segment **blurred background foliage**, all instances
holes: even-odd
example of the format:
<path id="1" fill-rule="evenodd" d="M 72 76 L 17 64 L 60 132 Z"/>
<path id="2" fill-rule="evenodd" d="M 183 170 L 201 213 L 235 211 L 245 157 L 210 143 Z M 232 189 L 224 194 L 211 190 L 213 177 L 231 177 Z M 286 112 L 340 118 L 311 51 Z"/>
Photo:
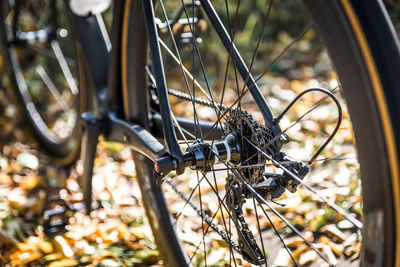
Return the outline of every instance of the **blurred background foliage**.
<path id="1" fill-rule="evenodd" d="M 268 12 L 268 5 L 269 1 L 262 0 L 252 1 L 239 1 L 239 8 L 237 11 L 238 0 L 230 0 L 227 7 L 224 0 L 212 1 L 216 10 L 231 36 L 233 36 L 235 43 L 245 60 L 249 66 L 260 34 L 263 28 L 264 20 Z M 261 43 L 258 49 L 257 57 L 262 58 L 273 58 L 278 48 L 284 48 L 286 44 L 302 32 L 311 23 L 311 18 L 300 1 L 288 1 L 276 0 L 274 3 L 262 37 Z M 227 64 L 221 60 L 226 58 L 226 51 L 222 46 L 217 35 L 213 29 L 211 23 L 207 21 L 207 30 L 199 35 L 204 41 L 200 48 L 205 61 L 215 64 L 216 68 L 224 66 Z M 294 50 L 301 51 L 307 50 L 311 53 L 319 53 L 322 47 L 320 41 L 312 28 L 304 38 L 305 42 L 301 42 L 294 47 Z M 170 19 L 174 18 L 179 8 L 179 1 L 165 1 L 165 8 Z M 260 64 L 253 67 L 253 73 L 259 72 L 264 68 Z M 164 21 L 165 19 L 160 8 L 158 8 L 157 17 Z M 280 65 L 274 71 L 281 71 L 288 66 Z M 190 15 L 194 12 L 190 7 L 187 11 Z M 308 59 L 304 58 L 303 61 Z"/>

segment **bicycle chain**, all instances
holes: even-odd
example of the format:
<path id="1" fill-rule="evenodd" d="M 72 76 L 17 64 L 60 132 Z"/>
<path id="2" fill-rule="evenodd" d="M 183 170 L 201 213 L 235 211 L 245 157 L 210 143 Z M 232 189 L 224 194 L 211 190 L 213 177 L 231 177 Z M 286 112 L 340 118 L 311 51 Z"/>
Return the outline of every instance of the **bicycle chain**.
<path id="1" fill-rule="evenodd" d="M 209 107 L 213 108 L 217 107 L 218 109 L 225 110 L 232 109 L 230 110 L 235 110 L 234 108 L 215 102 L 206 99 L 195 97 L 193 98 L 192 96 L 186 93 L 173 89 L 168 89 L 168 93 L 173 96 L 177 97 L 183 100 L 186 100 L 192 102 L 192 101 L 198 104 Z"/>

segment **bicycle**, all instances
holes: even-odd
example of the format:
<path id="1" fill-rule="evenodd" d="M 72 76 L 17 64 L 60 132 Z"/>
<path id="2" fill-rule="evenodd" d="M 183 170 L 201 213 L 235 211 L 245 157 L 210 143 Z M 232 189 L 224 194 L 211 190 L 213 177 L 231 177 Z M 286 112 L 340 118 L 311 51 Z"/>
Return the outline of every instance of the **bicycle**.
<path id="1" fill-rule="evenodd" d="M 257 211 L 271 221 L 264 207 L 277 215 L 298 235 L 298 231 L 270 204 L 285 191 L 296 191 L 300 184 L 311 190 L 303 181 L 313 163 L 338 130 L 341 116 L 341 107 L 333 92 L 318 88 L 314 88 L 301 92 L 278 117 L 273 115 L 251 71 L 274 1 L 266 1 L 266 12 L 251 63 L 247 66 L 235 45 L 235 17 L 230 18 L 231 12 L 237 16 L 241 1 L 221 4 L 227 28 L 209 0 L 201 0 L 183 4 L 173 17 L 168 17 L 163 0 L 158 2 L 158 12 L 162 17 L 157 19 L 152 1 L 115 1 L 113 7 L 113 20 L 110 40 L 100 15 L 78 15 L 72 11 L 68 2 L 52 1 L 49 8 L 44 8 L 46 1 L 15 1 L 1 2 L 2 23 L 0 29 L 4 57 L 9 73 L 9 85 L 27 122 L 46 151 L 62 164 L 69 165 L 77 159 L 81 146 L 84 168 L 83 181 L 84 201 L 89 212 L 91 208 L 91 176 L 98 137 L 102 135 L 106 140 L 124 143 L 132 147 L 146 212 L 164 263 L 171 266 L 185 266 L 198 263 L 196 253 L 201 243 L 207 251 L 205 237 L 207 230 L 214 230 L 228 246 L 229 264 L 236 264 L 237 253 L 248 262 L 257 265 L 266 265 L 267 259 Z M 400 93 L 396 86 L 396 72 L 400 67 L 399 48 L 383 6 L 379 1 L 309 1 L 304 2 L 325 42 L 340 79 L 353 122 L 362 175 L 363 199 L 363 222 L 353 217 L 334 203 L 316 193 L 318 197 L 363 231 L 363 248 L 360 261 L 363 266 L 400 266 L 400 205 L 398 157 L 400 123 L 395 116 L 399 113 Z M 290 159 L 280 150 L 290 140 L 278 124 L 284 114 L 303 96 L 313 91 L 322 92 L 334 100 L 337 105 L 339 120 L 333 133 L 307 163 Z M 206 20 L 213 28 L 226 50 L 237 87 L 237 99 L 224 101 L 224 95 L 213 95 L 199 50 L 201 33 Z M 171 187 L 165 196 L 174 190 L 182 199 L 185 207 L 192 208 L 201 221 L 201 242 L 190 257 L 174 229 L 181 212 L 173 217 L 168 209 L 163 192 L 168 183 Z M 34 62 L 36 80 L 42 81 L 50 92 L 47 97 L 27 86 L 26 80 L 34 78 L 32 72 L 22 71 L 35 57 L 36 53 L 57 59 L 55 64 L 42 59 L 43 66 L 47 64 L 57 73 L 51 73 Z M 215 194 L 223 217 L 216 223 L 215 217 L 202 210 L 200 183 L 204 180 Z M 167 85 L 164 67 L 166 60 L 160 52 L 164 51 L 175 61 L 182 76 L 180 84 L 187 92 L 171 89 Z M 170 176 L 171 170 L 181 175 L 189 168 L 196 171 L 197 183 L 189 193 L 181 191 Z M 168 95 L 191 102 L 192 107 L 192 120 L 178 117 L 172 111 Z M 256 233 L 251 230 L 243 213 L 244 200 L 253 201 L 257 220 Z M 262 115 L 261 120 L 256 120 L 244 110 L 242 101 L 248 91 Z M 202 120 L 197 109 L 200 104 L 215 111 L 216 121 Z M 180 49 L 190 44 L 192 53 L 191 72 L 181 58 Z M 222 187 L 218 187 L 215 167 L 217 163 L 228 171 Z M 51 76 L 61 72 L 68 86 L 56 85 Z M 329 260 L 307 240 L 301 236 L 304 242 L 328 264 Z M 19 19 L 23 12 L 30 14 L 35 21 L 24 24 Z M 272 164 L 283 173 L 265 173 L 265 167 Z M 199 208 L 191 198 L 197 189 Z M 311 27 L 309 26 L 293 41 L 299 41 Z M 79 116 L 81 112 L 84 131 L 79 130 Z M 56 135 L 65 125 L 69 125 L 69 130 Z M 198 259 L 206 264 L 207 252 Z M 171 46 L 159 36 L 171 38 Z M 57 86 L 65 88 L 62 93 L 55 90 Z M 213 181 L 208 180 L 206 173 L 213 175 Z M 61 40 L 71 42 L 62 47 Z M 279 55 L 271 62 L 271 66 L 279 59 Z M 223 92 L 225 88 L 227 74 L 224 79 Z M 204 75 L 196 78 L 197 71 Z M 291 252 L 286 250 L 297 265 Z M 292 42 L 282 52 L 290 48 Z"/>

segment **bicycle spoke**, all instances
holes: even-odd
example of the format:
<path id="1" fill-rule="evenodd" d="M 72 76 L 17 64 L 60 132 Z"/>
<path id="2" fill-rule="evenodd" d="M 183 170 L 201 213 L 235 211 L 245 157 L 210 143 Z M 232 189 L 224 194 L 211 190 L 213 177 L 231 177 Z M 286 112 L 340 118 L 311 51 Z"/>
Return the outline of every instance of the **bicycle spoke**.
<path id="1" fill-rule="evenodd" d="M 67 34 L 70 24 L 69 17 L 64 17 L 66 10 L 53 1 L 29 1 L 15 0 L 2 3 L 2 10 L 10 13 L 3 15 L 3 28 L 5 47 L 4 53 L 8 55 L 12 63 L 9 67 L 12 74 L 17 77 L 15 89 L 23 96 L 20 100 L 23 109 L 27 109 L 27 117 L 32 125 L 37 137 L 44 144 L 44 148 L 49 147 L 49 151 L 54 150 L 53 143 L 61 146 L 63 150 L 68 151 L 74 147 L 76 142 L 61 142 L 76 136 L 74 128 L 78 122 L 79 109 L 83 105 L 77 105 L 79 89 L 75 79 L 76 73 L 75 68 L 78 62 L 74 45 L 71 41 L 74 37 Z M 64 27 L 57 24 L 58 19 L 62 23 Z M 73 57 L 67 57 L 70 53 Z M 52 152 L 58 154 L 62 152 Z"/>
<path id="2" fill-rule="evenodd" d="M 311 248 L 325 261 L 330 265 L 331 265 L 325 256 L 318 250 L 306 239 L 303 236 L 288 220 L 275 209 L 261 196 L 255 191 L 255 189 L 246 182 L 240 173 L 233 169 L 230 169 L 235 175 L 249 190 L 255 198 L 259 204 L 263 203 L 264 204 L 276 215 L 295 233 Z M 229 164 L 228 164 L 224 162 L 222 163 L 228 168 L 230 168 Z M 272 221 L 270 221 L 269 217 L 267 217 L 271 224 L 273 226 Z M 266 213 L 264 209 L 262 209 L 264 213 Z M 291 253 L 288 250 L 289 254 Z M 281 241 L 284 243 L 282 239 Z"/>
<path id="3" fill-rule="evenodd" d="M 258 81 L 266 74 L 270 71 L 273 66 L 288 52 L 291 47 L 305 36 L 308 31 L 312 28 L 312 24 L 310 24 L 297 36 L 279 53 L 277 57 L 272 60 L 272 61 L 266 68 L 259 76 L 255 81 L 257 82 Z"/>
<path id="4" fill-rule="evenodd" d="M 202 137 L 202 131 L 200 126 L 199 125 L 199 121 L 196 109 L 196 104 L 194 100 L 193 99 L 192 92 L 191 92 L 187 77 L 181 58 L 172 30 L 169 23 L 167 23 L 168 30 L 175 49 L 177 55 L 177 59 L 179 63 L 182 74 L 184 78 L 185 85 L 187 89 L 189 95 L 190 95 L 194 113 L 194 121 L 195 125 L 197 122 L 197 127 L 199 130 Z M 164 7 L 163 1 L 161 0 L 160 3 L 164 17 L 166 21 L 169 21 L 167 14 Z M 193 92 L 194 94 L 195 87 L 193 84 Z M 163 47 L 166 43 L 162 43 L 164 44 Z M 159 40 L 161 41 L 160 37 Z M 172 53 L 169 54 L 173 55 Z"/>
<path id="5" fill-rule="evenodd" d="M 264 20 L 262 29 L 259 35 L 256 48 L 253 54 L 251 62 L 247 72 L 246 78 L 244 80 L 244 85 L 240 94 L 239 90 L 238 79 L 236 69 L 236 65 L 235 60 L 233 60 L 235 73 L 235 77 L 238 97 L 235 101 L 227 110 L 221 114 L 223 115 L 217 114 L 217 122 L 214 124 L 220 123 L 221 120 L 227 112 L 230 112 L 233 107 L 233 106 L 237 104 L 239 110 L 241 111 L 241 101 L 246 91 L 245 89 L 249 79 L 253 79 L 251 75 L 251 71 L 257 54 L 258 49 L 261 43 L 262 37 L 263 37 L 267 22 L 269 18 L 272 8 L 273 0 L 270 0 L 269 3 L 267 10 L 267 15 Z M 234 35 L 230 38 L 231 43 L 230 45 L 229 58 L 233 56 L 234 57 L 233 53 L 234 45 L 233 39 Z M 228 17 L 228 21 L 230 21 L 229 13 L 227 10 Z M 207 134 L 211 131 L 207 132 L 205 136 L 207 136 Z M 237 7 L 236 12 L 238 12 L 238 8 Z M 225 85 L 225 80 L 224 82 L 224 87 Z M 255 84 L 256 80 L 255 82 L 252 84 Z M 249 88 L 248 86 L 247 89 Z"/>
<path id="6" fill-rule="evenodd" d="M 288 253 L 292 260 L 295 265 L 298 266 L 297 262 L 294 257 L 290 250 L 284 241 L 283 238 L 279 232 L 276 228 L 269 216 L 264 209 L 263 210 L 261 206 L 261 208 L 264 214 L 268 220 L 272 227 L 274 231 L 283 245 L 285 249 Z M 253 201 L 255 201 L 255 198 L 253 198 Z M 260 204 L 258 200 L 256 201 Z M 256 211 L 256 208 L 255 209 Z"/>
<path id="7" fill-rule="evenodd" d="M 32 44 L 27 43 L 25 46 L 25 47 L 34 51 L 40 53 L 44 55 L 52 58 L 56 60 L 57 60 L 57 58 L 54 53 L 54 52 L 48 49 Z M 64 57 L 68 65 L 72 67 L 76 65 L 75 61 L 72 59 L 68 57 Z"/>
<path id="8" fill-rule="evenodd" d="M 225 192 L 225 195 L 222 200 L 217 190 L 218 187 L 214 187 L 205 175 L 206 174 L 202 173 L 203 177 L 202 178 L 203 180 L 204 178 L 218 199 L 219 203 L 219 207 L 212 219 L 210 223 L 209 221 L 209 227 L 210 225 L 218 212 L 218 210 L 221 210 L 222 211 L 221 205 L 227 212 L 230 219 L 235 223 L 236 227 L 238 227 L 238 226 L 236 222 L 230 213 L 228 209 L 224 203 L 225 197 L 226 199 L 227 194 Z M 190 205 L 191 206 L 194 208 L 190 201 L 188 200 L 186 200 Z M 237 234 L 242 235 L 240 231 L 237 232 L 239 233 Z M 170 183 L 169 181 L 168 184 L 172 185 L 171 181 Z M 207 226 L 207 230 L 206 228 L 205 233 L 207 232 L 208 228 Z M 195 188 L 192 192 L 196 190 Z M 201 209 L 201 213 L 203 213 L 203 212 Z M 227 230 L 226 224 L 225 227 Z M 261 266 L 261 263 L 258 264 Z M 192 255 L 192 256 L 193 257 L 195 254 Z"/>
<path id="9" fill-rule="evenodd" d="M 59 64 L 66 80 L 73 95 L 77 95 L 79 91 L 78 90 L 77 86 L 70 70 L 67 63 L 58 41 L 54 40 L 52 41 L 51 42 L 51 46 Z"/>
<path id="10" fill-rule="evenodd" d="M 231 58 L 233 54 L 233 46 L 235 37 L 235 33 L 233 30 L 235 27 L 237 15 L 239 11 L 240 4 L 240 0 L 238 1 L 235 12 L 235 18 L 234 25 L 231 25 L 230 21 L 231 21 L 229 13 L 229 8 L 227 0 L 225 0 L 225 6 L 227 15 L 228 23 L 228 29 L 231 41 L 229 52 L 229 54 L 227 58 L 227 63 L 225 72 L 223 85 L 221 98 L 220 103 L 222 106 L 224 97 L 227 82 L 228 74 L 229 67 Z M 233 62 L 235 80 L 235 83 L 237 92 L 239 92 L 238 76 L 236 63 L 234 59 Z M 221 113 L 217 114 L 217 118 L 221 118 Z"/>
<path id="11" fill-rule="evenodd" d="M 325 262 L 329 264 L 329 266 L 333 266 L 332 265 L 326 257 L 311 243 L 292 225 L 289 221 L 274 208 L 265 201 L 265 199 L 258 195 L 259 196 L 256 196 L 257 201 L 261 206 L 260 200 L 276 215 L 297 235 L 298 236 L 306 243 L 306 245 L 316 252 Z M 287 247 L 277 230 L 274 226 L 267 213 L 263 208 L 262 210 L 263 212 L 267 217 L 271 225 L 273 226 L 274 230 L 277 234 L 281 240 L 289 254 L 292 258 L 295 263 L 297 262 L 293 259 L 293 258 L 292 254 L 288 251 L 291 251 Z"/>
<path id="12" fill-rule="evenodd" d="M 185 202 L 185 203 L 182 208 L 177 214 L 177 216 L 175 216 L 175 219 L 178 220 L 183 213 L 184 210 L 188 204 L 191 200 L 192 197 L 202 181 L 204 177 L 203 176 L 193 189 Z"/>
<path id="13" fill-rule="evenodd" d="M 256 56 L 258 51 L 258 49 L 261 43 L 262 37 L 263 37 L 267 22 L 270 16 L 270 15 L 272 8 L 273 0 L 269 0 L 269 5 L 267 9 L 267 14 L 263 22 L 263 26 L 258 38 L 256 48 L 254 52 L 253 53 L 252 59 L 250 64 L 248 74 L 245 80 L 244 85 L 242 91 L 243 92 L 247 83 L 247 81 L 250 77 L 252 68 L 255 61 Z M 257 81 L 258 80 L 254 81 L 257 82 Z"/>
<path id="14" fill-rule="evenodd" d="M 219 202 L 218 207 L 216 211 L 213 216 L 212 215 L 209 225 L 208 223 L 206 230 L 205 228 L 205 233 L 208 233 L 209 228 L 210 230 L 211 225 L 216 217 L 219 211 L 222 213 L 223 212 L 221 204 L 221 202 Z M 201 241 L 196 247 L 195 251 L 192 256 L 190 260 L 192 260 L 192 259 L 196 253 L 199 248 L 201 244 Z M 222 199 L 224 202 L 227 195 L 226 193 Z M 230 244 L 228 244 L 231 250 L 232 246 L 231 244 Z M 229 233 L 228 236 L 229 238 L 231 235 L 231 233 Z M 230 219 L 229 222 L 231 221 Z M 236 266 L 236 263 L 235 264 Z"/>
<path id="15" fill-rule="evenodd" d="M 204 250 L 204 261 L 206 267 L 207 265 L 207 253 L 205 239 L 205 235 L 206 235 L 204 227 L 204 220 L 202 216 L 202 219 L 201 224 L 203 236 L 202 239 Z M 200 183 L 199 172 L 196 172 L 196 174 L 198 182 L 199 201 L 200 203 L 200 209 L 203 213 L 203 207 L 201 193 L 201 187 Z"/>
<path id="16" fill-rule="evenodd" d="M 226 232 L 230 232 L 230 228 L 228 231 L 228 227 L 227 227 L 224 215 L 224 212 L 222 208 L 221 210 L 221 201 L 225 201 L 225 200 L 227 193 L 226 193 L 223 198 L 218 204 L 219 206 L 216 213 L 216 215 L 219 209 L 221 211 L 221 215 L 223 222 L 224 227 Z M 214 180 L 215 187 L 218 195 L 219 197 L 219 191 L 216 176 L 215 171 L 213 166 L 212 168 L 212 172 Z M 229 245 L 230 253 L 231 254 L 236 266 L 235 256 L 234 258 L 233 250 L 231 244 L 227 244 Z M 231 185 L 230 185 L 226 192 L 229 192 Z M 231 236 L 231 234 L 228 235 Z"/>
<path id="17" fill-rule="evenodd" d="M 215 194 L 218 199 L 219 202 L 224 208 L 228 213 L 229 217 L 234 223 L 238 230 L 240 228 L 238 224 L 234 218 L 233 218 L 228 209 L 223 201 L 217 193 L 216 189 L 213 186 L 209 180 L 205 177 L 205 180 L 209 185 L 212 190 Z M 240 235 L 243 236 L 243 234 L 239 231 L 237 231 L 239 236 Z M 257 258 L 254 251 L 252 251 L 253 255 L 253 256 Z M 257 260 L 258 261 L 258 265 L 261 266 L 261 263 Z M 204 176 L 206 175 L 205 174 L 201 174 Z"/>
<path id="18" fill-rule="evenodd" d="M 219 207 L 217 211 L 215 213 L 212 218 L 208 223 L 208 225 L 206 229 L 205 228 L 205 233 L 207 233 L 209 229 L 212 225 L 212 222 L 216 216 L 218 212 L 218 210 L 222 210 L 222 207 L 226 210 L 228 215 L 230 219 L 230 221 L 232 220 L 236 226 L 237 228 L 238 226 L 236 222 L 232 217 L 224 203 L 225 197 L 226 199 L 227 194 L 226 193 L 222 200 L 217 194 L 217 196 L 219 200 Z M 203 217 L 204 212 L 202 211 L 198 211 L 194 205 L 194 204 L 187 200 L 183 193 L 178 191 L 175 185 L 174 185 L 169 181 L 166 182 L 172 187 L 174 191 L 187 201 L 190 206 L 197 212 L 200 217 Z M 215 190 L 212 185 L 205 176 L 206 175 L 202 174 L 204 179 L 206 179 L 208 183 L 215 193 Z M 202 243 L 202 240 L 196 247 L 195 251 L 196 252 Z M 195 255 L 197 253 L 194 253 L 190 259 L 190 261 L 192 260 Z M 241 235 L 240 231 L 238 234 Z M 230 243 L 229 241 L 228 244 Z"/>
<path id="19" fill-rule="evenodd" d="M 205 90 L 199 83 L 192 75 L 187 69 L 186 67 L 182 65 L 182 68 L 183 70 L 186 74 L 195 84 L 203 93 L 208 99 L 210 101 L 212 101 L 212 99 Z M 180 65 L 181 64 L 180 61 L 175 55 L 163 41 L 159 38 L 159 41 L 162 46 L 171 56 L 176 63 Z"/>
<path id="20" fill-rule="evenodd" d="M 173 120 L 174 125 L 178 128 L 179 133 L 181 134 L 184 139 L 185 143 L 189 146 L 190 145 L 187 139 L 185 134 L 187 134 L 192 138 L 196 139 L 197 138 L 188 131 L 181 127 L 174 114 L 172 113 L 174 112 L 171 112 L 171 116 Z"/>
<path id="21" fill-rule="evenodd" d="M 68 105 L 64 100 L 61 95 L 59 91 L 48 75 L 44 68 L 40 65 L 38 65 L 35 69 L 37 73 L 42 80 L 53 96 L 56 100 L 58 104 L 64 112 L 67 112 L 69 110 L 69 106 Z"/>
<path id="22" fill-rule="evenodd" d="M 194 36 L 192 36 L 192 72 L 194 79 L 195 77 L 195 57 L 194 44 L 196 41 L 196 37 Z M 196 95 L 196 87 L 193 80 L 192 86 L 193 90 L 193 94 L 195 98 Z M 194 0 L 192 0 L 192 15 L 194 18 Z M 196 106 L 193 100 L 193 105 L 194 113 L 197 113 Z M 195 26 L 194 19 L 193 21 L 192 19 L 193 25 L 194 28 Z M 203 135 L 202 130 L 200 133 L 202 137 Z M 190 23 L 189 24 L 190 26 Z"/>
<path id="23" fill-rule="evenodd" d="M 253 205 L 255 213 L 255 215 L 257 222 L 257 226 L 259 234 L 259 236 L 262 248 L 262 252 L 265 259 L 266 259 L 265 249 L 262 235 L 262 231 L 260 225 L 257 209 L 255 200 L 253 197 Z M 265 262 L 266 266 L 267 267 L 268 267 L 267 261 Z M 268 219 L 270 218 L 268 217 L 267 217 Z"/>
<path id="24" fill-rule="evenodd" d="M 201 68 L 206 85 L 208 91 L 216 113 L 217 115 L 219 110 L 215 105 L 214 99 L 213 99 L 209 83 L 205 69 L 200 52 L 198 46 L 196 42 L 193 42 L 194 47 L 198 58 L 200 63 Z M 187 19 L 190 21 L 186 6 L 186 5 L 183 0 L 181 0 L 182 5 Z M 192 26 L 193 25 L 189 23 L 188 25 L 191 33 L 193 37 L 195 36 L 195 32 Z"/>
<path id="25" fill-rule="evenodd" d="M 210 132 L 219 124 L 221 124 L 221 120 L 228 112 L 228 110 L 226 111 L 221 112 L 219 108 L 215 105 L 215 103 L 212 98 L 198 82 L 186 68 L 186 67 L 182 65 L 183 70 L 186 74 L 194 83 L 205 95 L 213 105 L 216 110 L 217 115 L 218 113 L 222 114 L 213 125 L 207 132 L 207 133 L 203 135 L 203 139 L 205 140 Z M 169 53 L 176 63 L 180 64 L 179 60 L 174 54 L 163 41 L 159 38 L 160 43 L 168 53 Z"/>

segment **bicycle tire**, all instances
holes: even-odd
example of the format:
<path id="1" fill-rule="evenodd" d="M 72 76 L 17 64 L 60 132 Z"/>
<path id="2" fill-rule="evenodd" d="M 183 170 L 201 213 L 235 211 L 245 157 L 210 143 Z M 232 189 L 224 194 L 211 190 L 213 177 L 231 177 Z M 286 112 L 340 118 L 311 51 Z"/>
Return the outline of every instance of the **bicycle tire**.
<path id="1" fill-rule="evenodd" d="M 23 76 L 19 77 L 18 73 L 20 69 L 20 65 L 17 58 L 14 45 L 8 43 L 5 22 L 5 13 L 7 9 L 7 1 L 3 1 L 0 6 L 1 21 L 0 28 L 1 42 L 5 71 L 8 75 L 4 78 L 8 84 L 4 84 L 12 100 L 15 104 L 23 126 L 27 128 L 27 133 L 31 135 L 48 154 L 54 161 L 61 165 L 68 166 L 75 162 L 79 156 L 81 131 L 80 122 L 80 114 L 86 110 L 89 102 L 86 96 L 85 83 L 85 76 L 82 50 L 74 41 L 74 60 L 76 61 L 75 70 L 77 74 L 77 87 L 79 91 L 73 103 L 72 109 L 74 109 L 76 114 L 74 124 L 71 128 L 68 136 L 64 137 L 60 137 L 53 133 L 47 125 L 34 101 L 32 99 L 28 91 L 23 88 L 26 87 Z M 71 21 L 67 9 L 64 9 L 69 24 L 71 25 Z M 70 27 L 71 31 L 69 34 L 72 39 L 76 39 L 73 31 L 73 27 Z"/>
<path id="2" fill-rule="evenodd" d="M 399 205 L 400 201 L 399 186 L 399 164 L 398 151 L 400 144 L 400 122 L 396 117 L 400 112 L 400 92 L 397 85 L 396 70 L 400 69 L 400 59 L 399 48 L 383 4 L 378 1 L 352 1 L 348 0 L 319 2 L 306 0 L 305 2 L 324 40 L 339 75 L 352 119 L 358 148 L 363 191 L 364 213 L 363 247 L 361 257 L 361 266 L 398 266 L 400 262 L 399 228 L 400 216 Z M 126 118 L 141 124 L 148 128 L 149 100 L 146 84 L 144 67 L 147 63 L 147 36 L 140 1 L 126 1 L 122 42 L 122 75 L 125 101 L 124 108 Z M 147 215 L 164 262 L 168 266 L 188 266 L 188 260 L 186 253 L 175 234 L 162 192 L 156 184 L 153 175 L 153 163 L 143 155 L 134 153 L 138 176 Z"/>

